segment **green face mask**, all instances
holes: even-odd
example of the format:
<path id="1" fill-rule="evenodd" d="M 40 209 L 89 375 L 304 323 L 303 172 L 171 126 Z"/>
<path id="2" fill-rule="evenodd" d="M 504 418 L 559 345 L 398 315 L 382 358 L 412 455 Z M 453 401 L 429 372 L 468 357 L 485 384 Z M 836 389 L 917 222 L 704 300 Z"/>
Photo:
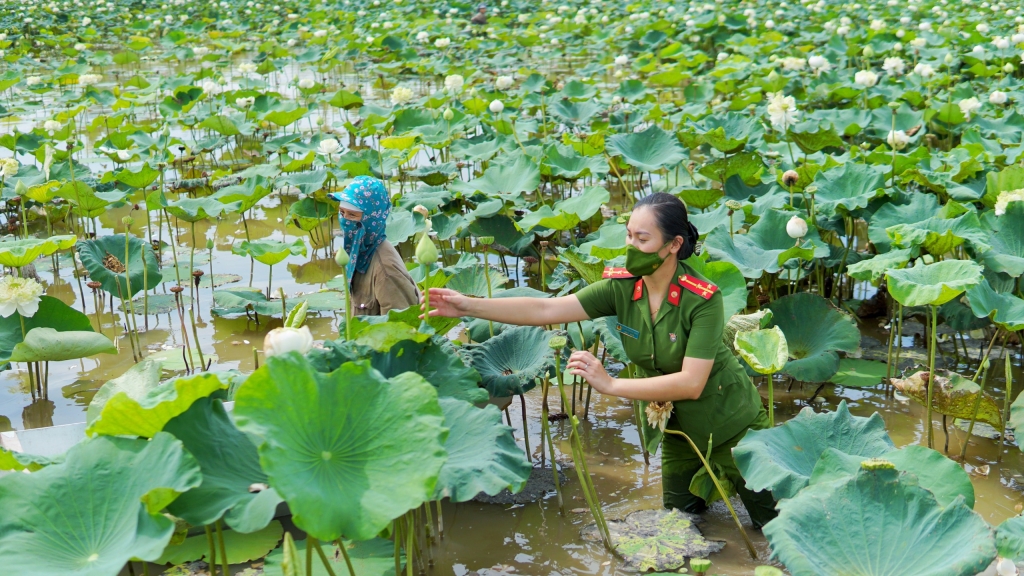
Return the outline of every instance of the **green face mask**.
<path id="1" fill-rule="evenodd" d="M 656 251 L 652 253 L 644 252 L 632 245 L 627 245 L 626 250 L 626 261 L 625 266 L 628 272 L 635 276 L 644 276 L 652 274 L 655 271 L 664 263 L 665 259 L 660 256 L 658 253 L 672 242 L 667 242 Z"/>

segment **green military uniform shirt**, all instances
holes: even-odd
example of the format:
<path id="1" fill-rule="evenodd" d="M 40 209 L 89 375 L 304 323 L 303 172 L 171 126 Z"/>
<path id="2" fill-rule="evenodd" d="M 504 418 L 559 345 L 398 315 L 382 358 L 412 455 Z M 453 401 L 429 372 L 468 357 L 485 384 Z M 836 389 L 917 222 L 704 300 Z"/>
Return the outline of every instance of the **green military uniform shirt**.
<path id="1" fill-rule="evenodd" d="M 755 420 L 762 406 L 758 391 L 722 338 L 725 323 L 723 297 L 715 285 L 680 261 L 676 276 L 655 318 L 651 317 L 646 286 L 641 278 L 630 275 L 623 269 L 606 269 L 604 279 L 586 287 L 576 294 L 589 318 L 616 316 L 618 323 L 616 327 L 630 361 L 638 367 L 640 378 L 680 372 L 685 356 L 714 360 L 714 365 L 699 399 L 676 401 L 667 428 L 683 431 L 704 451 L 712 434 L 715 442 L 724 442 L 742 431 Z"/>

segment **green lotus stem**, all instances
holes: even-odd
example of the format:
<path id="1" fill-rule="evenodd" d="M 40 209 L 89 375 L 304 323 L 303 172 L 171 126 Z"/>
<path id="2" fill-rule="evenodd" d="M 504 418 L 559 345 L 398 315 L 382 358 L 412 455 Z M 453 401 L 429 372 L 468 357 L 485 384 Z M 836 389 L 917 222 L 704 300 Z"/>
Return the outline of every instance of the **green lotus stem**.
<path id="1" fill-rule="evenodd" d="M 398 519 L 392 520 L 392 529 L 394 536 L 394 572 L 395 576 L 399 576 L 401 573 L 400 555 L 402 538 L 401 535 L 400 523 Z"/>
<path id="2" fill-rule="evenodd" d="M 190 257 L 189 276 L 194 272 L 194 255 L 196 246 L 195 227 L 195 222 L 191 222 L 191 237 L 192 241 L 191 246 Z M 195 288 L 195 284 L 190 279 L 190 297 L 192 298 L 191 307 L 194 310 L 196 302 Z M 269 291 L 268 293 L 268 300 L 269 298 Z"/>
<path id="3" fill-rule="evenodd" d="M 976 383 L 988 358 L 996 339 L 1000 335 L 1000 330 L 997 328 L 982 358 L 977 371 L 972 379 Z M 1009 335 L 1005 333 L 1002 346 L 1005 346 L 1006 339 Z"/>
<path id="4" fill-rule="evenodd" d="M 728 508 L 745 542 L 752 559 L 757 559 L 757 552 L 738 517 L 729 499 L 712 468 L 704 456 L 689 436 L 681 431 L 666 429 L 665 433 L 673 434 L 681 436 L 687 440 L 691 447 L 698 456 L 713 482 L 720 496 Z"/>
<path id="5" fill-rule="evenodd" d="M 765 375 L 767 382 L 768 391 L 769 417 L 769 427 L 773 428 L 775 424 L 774 415 L 774 401 L 773 372 Z"/>
<path id="6" fill-rule="evenodd" d="M 426 533 L 428 540 L 433 540 L 433 519 L 432 514 L 430 508 L 429 501 L 424 503 L 424 510 L 426 518 L 425 526 L 426 528 Z"/>
<path id="7" fill-rule="evenodd" d="M 202 370 L 206 370 L 206 365 L 201 345 L 199 341 L 197 327 L 196 327 L 194 311 L 190 307 L 189 312 L 193 335 L 196 343 L 196 347 L 200 360 Z"/>
<path id="8" fill-rule="evenodd" d="M 134 361 L 138 362 L 139 360 L 136 353 L 135 342 L 131 336 L 130 321 L 126 321 L 126 329 L 128 333 L 130 346 L 131 346 Z M 125 302 L 122 290 L 121 289 L 120 283 L 115 276 L 115 283 L 118 292 L 118 296 L 122 303 L 122 310 L 125 310 Z M 112 321 L 114 312 L 113 307 L 113 302 L 111 297 L 111 311 Z M 115 330 L 115 336 L 116 334 L 116 328 Z"/>
<path id="9" fill-rule="evenodd" d="M 308 538 L 310 542 L 315 549 L 329 575 L 330 576 L 336 576 L 336 575 L 327 558 L 318 539 L 310 536 Z M 349 561 L 348 566 L 351 576 L 356 576 Z M 347 552 L 343 552 L 347 561 L 348 561 Z M 344 551 L 344 546 L 339 547 Z"/>
<path id="10" fill-rule="evenodd" d="M 313 546 L 311 546 L 311 542 L 312 536 L 307 533 L 306 548 L 306 556 L 305 560 L 306 572 L 306 576 L 312 576 L 312 559 Z"/>
<path id="11" fill-rule="evenodd" d="M 484 253 L 483 264 L 488 298 L 492 298 L 492 294 L 491 283 L 489 274 L 488 251 L 488 244 L 484 244 Z M 494 336 L 494 327 L 492 321 L 488 319 L 489 330 L 489 334 L 492 339 Z"/>
<path id="12" fill-rule="evenodd" d="M 934 373 L 935 361 L 936 336 L 935 332 L 937 323 L 937 306 L 930 305 L 931 320 L 930 325 L 929 348 L 929 375 L 927 389 L 926 418 L 926 425 L 928 429 L 927 437 L 928 441 L 928 447 L 933 448 L 932 404 L 935 375 Z"/>
<path id="13" fill-rule="evenodd" d="M 272 275 L 273 265 L 270 265 L 269 267 L 268 282 L 267 295 L 268 301 L 270 298 L 271 291 L 272 289 Z"/>
<path id="14" fill-rule="evenodd" d="M 175 273 L 176 277 L 177 285 L 180 285 L 180 271 L 177 257 L 177 253 L 175 241 L 175 231 L 171 230 L 169 236 L 171 242 L 172 250 L 172 254 L 174 262 Z M 171 222 L 169 216 L 167 216 L 167 220 L 170 228 Z"/>
<path id="15" fill-rule="evenodd" d="M 553 477 L 559 506 L 560 514 L 564 516 L 565 512 L 563 499 L 555 456 L 555 454 L 548 417 L 548 406 L 546 401 L 547 393 L 550 383 L 546 375 L 543 381 L 543 388 L 545 400 L 542 406 L 542 442 L 547 441 L 552 467 Z M 541 451 L 543 458 L 543 445 Z"/>
<path id="16" fill-rule="evenodd" d="M 900 360 L 903 341 L 902 340 L 903 335 L 902 330 L 903 308 L 902 303 L 897 302 L 897 333 L 896 340 L 897 344 L 895 356 L 894 376 L 899 370 Z M 891 386 L 890 389 L 890 393 L 894 396 L 895 392 L 895 388 Z"/>
<path id="17" fill-rule="evenodd" d="M 429 325 L 428 319 L 429 319 L 430 304 L 429 295 L 429 287 L 427 284 L 429 273 L 429 268 L 425 263 L 420 265 L 424 275 L 424 283 L 426 287 L 424 293 L 423 324 Z M 525 411 L 524 413 L 524 430 L 525 428 Z M 527 454 L 528 458 L 529 454 Z"/>
<path id="18" fill-rule="evenodd" d="M 143 287 L 144 301 L 144 325 L 148 332 L 148 272 L 145 255 L 145 245 L 141 252 L 143 267 L 143 275 L 144 283 Z"/>
<path id="19" fill-rule="evenodd" d="M 407 556 L 406 561 L 406 572 L 407 576 L 413 576 L 413 527 L 407 512 L 406 514 L 406 526 L 405 531 L 406 539 L 406 552 Z"/>
<path id="20" fill-rule="evenodd" d="M 350 290 L 349 281 L 346 268 L 342 268 L 343 283 L 345 298 L 345 314 L 346 318 L 345 331 L 345 337 L 347 341 L 351 340 L 352 307 L 352 305 L 350 298 Z M 426 291 L 427 296 L 429 296 L 429 287 Z"/>
<path id="21" fill-rule="evenodd" d="M 895 143 L 896 122 L 897 114 L 897 109 L 893 108 L 892 111 L 891 133 L 893 134 L 892 157 L 892 166 L 891 164 L 892 172 L 890 182 L 890 186 L 891 188 L 895 186 L 895 166 L 897 154 Z"/>
<path id="22" fill-rule="evenodd" d="M 143 358 L 141 343 L 138 338 L 137 322 L 135 318 L 130 279 L 129 254 L 129 235 L 126 229 L 125 239 L 125 277 L 128 294 L 128 314 L 129 338 L 132 338 L 132 331 L 134 331 L 134 336 L 138 350 L 139 360 Z"/>
<path id="23" fill-rule="evenodd" d="M 281 297 L 282 307 L 282 312 L 283 314 L 282 319 L 287 322 L 288 316 L 286 304 L 286 300 L 285 293 L 282 286 L 279 291 Z"/>
<path id="24" fill-rule="evenodd" d="M 643 454 L 645 465 L 650 466 L 649 453 L 646 446 L 645 430 L 642 423 L 642 419 L 640 401 L 636 400 L 632 400 L 635 420 Z"/>
<path id="25" fill-rule="evenodd" d="M 1012 396 L 1012 383 L 1013 379 L 1012 368 L 1012 355 L 1009 351 L 1005 349 L 1005 339 L 1004 342 L 1005 373 L 1006 387 L 1006 391 L 1004 399 L 1004 405 L 1002 422 L 1003 424 L 1003 438 L 1005 438 L 1005 431 L 1010 411 L 1010 407 Z"/>
<path id="26" fill-rule="evenodd" d="M 891 315 L 891 310 L 888 310 L 889 324 L 889 331 L 887 357 L 886 390 L 888 387 L 892 378 L 892 358 L 893 344 L 895 337 L 895 320 Z"/>
<path id="27" fill-rule="evenodd" d="M 20 321 L 23 341 L 25 338 L 27 333 L 25 325 L 24 316 L 19 312 L 17 312 Z M 32 375 L 31 364 L 27 363 L 30 385 L 30 390 L 34 391 L 35 383 L 33 379 L 33 373 Z"/>
<path id="28" fill-rule="evenodd" d="M 439 539 L 443 539 L 443 519 L 441 502 L 439 499 L 436 503 L 438 522 L 438 535 Z"/>
<path id="29" fill-rule="evenodd" d="M 20 198 L 19 207 L 23 228 L 23 238 L 28 239 L 27 220 L 25 213 L 25 204 L 27 199 L 24 194 Z"/>
<path id="30" fill-rule="evenodd" d="M 989 373 L 989 369 L 983 369 L 984 375 L 981 380 L 979 387 L 979 391 L 972 410 L 972 416 L 967 431 L 966 437 L 962 445 L 960 456 L 961 463 L 965 460 L 968 445 L 973 433 L 973 429 L 976 421 L 984 391 L 986 386 Z"/>
<path id="31" fill-rule="evenodd" d="M 218 540 L 223 572 L 225 576 L 230 576 L 230 569 L 228 561 L 222 527 L 219 519 L 215 522 L 215 526 Z"/>
<path id="32" fill-rule="evenodd" d="M 214 545 L 213 533 L 209 525 L 204 526 L 207 538 L 210 554 L 208 564 L 211 576 L 215 576 L 217 554 L 215 544 Z"/>

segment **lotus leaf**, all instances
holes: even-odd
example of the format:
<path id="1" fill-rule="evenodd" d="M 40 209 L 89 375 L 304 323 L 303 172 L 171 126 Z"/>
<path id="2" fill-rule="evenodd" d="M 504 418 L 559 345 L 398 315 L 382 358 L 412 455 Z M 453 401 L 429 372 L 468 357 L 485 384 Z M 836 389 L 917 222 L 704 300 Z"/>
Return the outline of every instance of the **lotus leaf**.
<path id="1" fill-rule="evenodd" d="M 999 556 L 1016 561 L 1024 560 L 1024 516 L 1015 516 L 1006 520 L 996 528 L 995 541 Z"/>
<path id="2" fill-rule="evenodd" d="M 582 253 L 580 249 L 574 246 L 570 246 L 565 248 L 558 248 L 559 258 L 564 260 L 569 263 L 572 267 L 583 279 L 588 284 L 592 284 L 602 279 L 603 271 L 605 267 L 603 262 L 599 259 Z"/>
<path id="3" fill-rule="evenodd" d="M 967 290 L 966 296 L 970 305 L 970 310 L 979 318 L 989 318 L 1001 327 L 1009 331 L 1018 331 L 1024 328 L 1024 300 L 1012 294 L 995 292 L 990 285 L 987 279 L 983 279 L 979 284 Z"/>
<path id="4" fill-rule="evenodd" d="M 68 249 L 77 242 L 77 236 L 53 236 L 43 239 L 32 238 L 17 240 L 9 240 L 0 242 L 0 265 L 8 267 L 20 268 L 31 263 L 40 256 L 49 255 L 59 250 Z"/>
<path id="5" fill-rule="evenodd" d="M 941 255 L 951 252 L 966 241 L 977 251 L 989 251 L 986 235 L 981 231 L 981 225 L 976 215 L 972 213 L 966 213 L 954 218 L 933 217 L 913 224 L 903 223 L 886 228 L 886 232 L 892 240 L 894 246 L 906 248 L 918 247 L 934 255 Z"/>
<path id="6" fill-rule="evenodd" d="M 344 535 L 356 539 L 371 539 L 388 526 L 391 520 L 430 499 L 445 458 L 443 416 L 434 387 L 416 374 L 407 373 L 388 380 L 370 367 L 369 362 L 348 363 L 329 374 L 321 374 L 295 352 L 271 358 L 245 381 L 236 394 L 234 413 L 236 423 L 241 431 L 259 436 L 260 461 L 269 478 L 269 483 L 288 502 L 296 525 L 321 540 L 332 541 Z"/>
<path id="7" fill-rule="evenodd" d="M 514 440 L 511 428 L 502 424 L 501 413 L 495 405 L 487 405 L 482 409 L 458 398 L 440 398 L 439 402 L 445 417 L 445 425 L 451 429 L 444 445 L 449 455 L 440 472 L 433 499 L 438 500 L 448 497 L 452 502 L 466 502 L 482 492 L 492 497 L 506 488 L 515 493 L 522 490 L 530 476 L 532 466 Z"/>
<path id="8" fill-rule="evenodd" d="M 227 205 L 231 205 L 239 202 L 238 212 L 243 212 L 252 208 L 263 198 L 270 194 L 272 190 L 265 177 L 260 176 L 244 177 L 239 184 L 225 187 L 214 193 L 209 197 Z"/>
<path id="9" fill-rule="evenodd" d="M 192 223 L 218 217 L 224 214 L 237 212 L 241 211 L 242 201 L 226 203 L 212 197 L 196 198 L 189 198 L 185 197 L 170 203 L 166 207 L 167 212 L 179 219 Z"/>
<path id="10" fill-rule="evenodd" d="M 890 294 L 905 307 L 929 305 L 938 306 L 951 300 L 966 290 L 980 283 L 982 279 L 982 266 L 972 261 L 960 260 L 947 260 L 925 265 L 918 264 L 912 267 L 886 272 L 887 286 Z"/>
<path id="11" fill-rule="evenodd" d="M 670 168 L 681 162 L 686 156 L 676 139 L 653 123 L 651 126 L 642 132 L 636 132 L 625 134 L 616 134 L 608 139 L 608 154 L 612 156 L 622 156 L 626 163 L 640 170 L 650 172 L 664 168 Z"/>
<path id="12" fill-rule="evenodd" d="M 200 468 L 179 441 L 169 434 L 159 433 L 150 441 L 137 439 L 102 437 L 85 440 L 69 449 L 64 463 L 49 466 L 32 474 L 11 474 L 0 478 L 0 550 L 6 570 L 13 574 L 97 576 L 116 575 L 131 558 L 153 561 L 158 558 L 174 532 L 174 523 L 159 512 L 182 493 L 200 484 Z"/>
<path id="13" fill-rule="evenodd" d="M 325 290 L 297 296 L 287 297 L 283 306 L 280 299 L 267 299 L 265 293 L 257 288 L 238 287 L 218 290 L 214 292 L 214 307 L 210 310 L 214 314 L 220 316 L 243 314 L 249 309 L 261 315 L 270 316 L 277 316 L 283 313 L 284 307 L 289 312 L 301 303 L 306 302 L 309 311 L 317 311 L 324 312 L 344 309 L 344 294 L 336 290 Z"/>
<path id="14" fill-rule="evenodd" d="M 912 574 L 924 576 L 970 576 L 984 570 L 997 555 L 991 530 L 986 522 L 959 499 L 943 508 L 933 494 L 920 486 L 912 474 L 883 467 L 879 469 L 862 469 L 854 476 L 830 483 L 815 484 L 803 490 L 793 498 L 779 503 L 779 516 L 764 527 L 764 533 L 772 548 L 774 557 L 780 560 L 794 576 L 823 574 Z"/>
<path id="15" fill-rule="evenodd" d="M 868 387 L 877 385 L 889 374 L 886 363 L 872 360 L 852 358 L 842 358 L 839 363 L 839 369 L 836 374 L 831 377 L 830 381 L 836 384 L 849 387 Z"/>
<path id="16" fill-rule="evenodd" d="M 280 522 L 275 520 L 262 529 L 251 533 L 244 533 L 234 530 L 223 531 L 224 546 L 229 564 L 237 564 L 262 558 L 274 549 L 281 540 L 284 531 Z M 186 538 L 182 543 L 168 546 L 159 559 L 154 563 L 179 565 L 188 562 L 198 561 L 208 555 L 210 549 L 207 538 L 204 534 Z M 223 560 L 218 556 L 218 562 Z"/>
<path id="17" fill-rule="evenodd" d="M 267 476 L 260 467 L 257 449 L 246 435 L 237 429 L 227 414 L 220 400 L 207 397 L 196 400 L 186 411 L 167 422 L 163 429 L 178 438 L 197 461 L 202 471 L 202 484 L 179 497 L 168 509 L 174 515 L 196 526 L 210 524 L 223 517 L 226 523 L 237 532 L 249 533 L 264 529 L 272 519 L 281 499 L 271 487 L 254 493 L 249 489 L 253 484 L 267 484 Z M 205 536 L 202 540 L 205 549 Z"/>
<path id="18" fill-rule="evenodd" d="M 669 510 L 641 510 L 630 513 L 620 520 L 611 520 L 607 522 L 617 552 L 623 556 L 623 568 L 635 572 L 651 574 L 650 570 L 657 570 L 656 574 L 677 574 L 677 570 L 684 569 L 686 558 L 702 558 L 721 550 L 723 543 L 706 539 L 695 525 L 700 518 L 675 509 Z M 594 524 L 583 529 L 583 537 L 590 541 L 601 540 Z"/>
<path id="19" fill-rule="evenodd" d="M 684 262 L 691 267 L 699 274 L 718 286 L 718 291 L 723 294 L 726 319 L 746 308 L 748 296 L 747 281 L 735 264 L 723 261 L 710 262 L 706 261 L 707 257 L 702 251 L 702 255 L 693 255 Z"/>
<path id="20" fill-rule="evenodd" d="M 1006 207 L 1004 215 L 996 216 L 994 212 L 985 212 L 981 218 L 981 227 L 986 236 L 985 242 L 990 246 L 991 250 L 981 251 L 980 260 L 988 269 L 1018 277 L 1024 274 L 1024 202 L 1010 202 Z"/>
<path id="21" fill-rule="evenodd" d="M 173 418 L 183 413 L 197 400 L 225 387 L 217 375 L 209 373 L 188 377 L 177 378 L 161 383 L 154 383 L 154 372 L 158 376 L 159 364 L 148 357 L 118 378 L 107 382 L 96 395 L 101 405 L 93 414 L 85 432 L 89 435 L 110 435 L 151 437 L 157 433 Z"/>
<path id="22" fill-rule="evenodd" d="M 276 180 L 276 184 L 280 186 L 295 186 L 302 194 L 311 195 L 322 188 L 328 176 L 328 171 L 325 169 L 317 169 L 308 171 L 296 172 L 283 176 Z"/>
<path id="23" fill-rule="evenodd" d="M 860 347 L 860 333 L 852 319 L 818 295 L 804 292 L 786 296 L 772 302 L 769 307 L 773 313 L 775 322 L 785 335 L 791 359 L 782 371 L 798 380 L 809 382 L 825 382 L 835 374 L 839 367 L 839 359 L 837 351 L 852 352 Z"/>
<path id="24" fill-rule="evenodd" d="M 250 256 L 261 263 L 272 266 L 281 262 L 290 255 L 307 255 L 305 242 L 300 238 L 290 244 L 272 239 L 265 239 L 254 241 L 243 241 L 236 247 L 232 247 L 232 252 L 239 255 Z"/>
<path id="25" fill-rule="evenodd" d="M 91 331 L 58 331 L 52 328 L 39 327 L 29 330 L 23 341 L 15 345 L 9 359 L 12 362 L 26 362 L 59 361 L 83 358 L 102 353 L 111 354 L 117 354 L 117 347 L 105 335 Z"/>
<path id="26" fill-rule="evenodd" d="M 935 194 L 915 194 L 899 195 L 893 200 L 884 204 L 876 210 L 869 220 L 868 231 L 868 237 L 879 253 L 889 252 L 891 245 L 891 240 L 886 229 L 901 224 L 915 224 L 941 215 L 941 208 Z"/>
<path id="27" fill-rule="evenodd" d="M 970 477 L 962 467 L 949 458 L 933 449 L 917 445 L 910 445 L 877 457 L 895 465 L 896 469 L 914 474 L 922 487 L 930 491 L 941 506 L 948 506 L 961 497 L 968 508 L 973 508 L 975 501 L 975 491 Z M 820 457 L 812 472 L 809 485 L 834 481 L 850 476 L 856 476 L 865 457 L 847 454 L 833 448 L 828 448 Z"/>
<path id="28" fill-rule="evenodd" d="M 814 183 L 818 188 L 814 198 L 815 210 L 823 215 L 844 214 L 867 207 L 872 200 L 884 194 L 884 175 L 870 165 L 849 162 L 839 167 L 817 173 Z"/>
<path id="29" fill-rule="evenodd" d="M 569 181 L 574 181 L 583 177 L 595 175 L 601 176 L 607 174 L 609 167 L 601 156 L 590 156 L 579 154 L 570 146 L 556 144 L 546 149 L 544 158 L 541 164 L 541 171 L 542 177 L 548 177 L 554 179 L 558 178 Z"/>
<path id="30" fill-rule="evenodd" d="M 975 409 L 975 405 L 980 394 L 981 398 L 977 414 L 977 421 L 987 423 L 998 429 L 1002 428 L 1003 422 L 1000 408 L 995 401 L 985 395 L 978 384 L 953 372 L 937 369 L 932 394 L 932 409 L 937 412 L 954 418 L 971 419 Z M 919 371 L 904 379 L 893 379 L 892 383 L 897 390 L 923 405 L 927 405 L 928 371 Z"/>
<path id="31" fill-rule="evenodd" d="M 308 232 L 320 225 L 323 222 L 333 217 L 336 212 L 336 208 L 327 202 L 321 202 L 312 197 L 306 197 L 294 203 L 289 207 L 288 214 L 297 227 L 302 230 Z"/>
<path id="32" fill-rule="evenodd" d="M 468 267 L 462 268 L 447 282 L 446 287 L 469 296 L 480 297 L 486 297 L 504 290 L 508 280 L 502 273 L 496 270 L 492 265 L 485 275 L 484 264 L 479 264 Z M 490 281 L 491 288 L 488 292 L 488 277 Z"/>
<path id="33" fill-rule="evenodd" d="M 904 267 L 914 255 L 914 251 L 910 249 L 896 249 L 848 265 L 846 269 L 850 277 L 859 280 L 868 281 L 877 286 L 880 281 L 890 269 L 898 269 Z"/>
<path id="34" fill-rule="evenodd" d="M 22 319 L 19 314 L 0 319 L 0 369 L 5 369 L 10 366 L 9 361 L 16 347 L 24 341 L 24 335 L 37 328 L 49 328 L 57 331 L 82 332 L 89 332 L 93 330 L 92 325 L 88 317 L 79 311 L 73 309 L 58 299 L 50 296 L 42 295 L 40 301 L 39 308 L 32 317 Z M 24 328 L 21 324 L 24 319 Z"/>
<path id="35" fill-rule="evenodd" d="M 352 563 L 356 576 L 395 576 L 394 546 L 391 541 L 379 538 L 357 542 L 345 541 L 346 551 Z M 284 570 L 284 550 L 280 547 L 266 557 L 263 576 L 301 576 L 307 574 L 304 562 L 307 539 L 294 544 L 294 571 Z M 348 574 L 346 563 L 335 544 L 321 543 L 335 575 Z M 312 576 L 330 576 L 320 559 L 314 558 L 311 570 Z M 400 568 L 405 562 L 405 554 L 403 549 L 399 561 Z"/>
<path id="36" fill-rule="evenodd" d="M 537 189 L 540 183 L 540 170 L 538 165 L 526 155 L 518 155 L 515 160 L 505 165 L 494 165 L 487 169 L 482 176 L 468 182 L 456 181 L 452 183 L 451 190 L 469 195 L 479 192 L 489 197 L 516 197 L 525 192 L 531 192 Z"/>
<path id="37" fill-rule="evenodd" d="M 536 379 L 553 370 L 553 360 L 551 352 L 547 345 L 550 336 L 548 332 L 538 327 L 516 326 L 480 344 L 463 347 L 463 357 L 468 359 L 470 365 L 480 373 L 484 385 L 493 398 L 522 394 L 536 386 Z"/>
<path id="38" fill-rule="evenodd" d="M 731 235 L 727 227 L 717 227 L 709 232 L 702 247 L 713 257 L 734 264 L 746 278 L 756 279 L 761 277 L 763 273 L 776 273 L 782 270 L 785 260 L 780 262 L 784 254 L 794 248 L 794 241 L 786 232 L 786 224 L 793 214 L 775 210 L 768 210 L 750 229 L 747 234 Z M 816 229 L 811 227 L 805 241 L 799 245 L 799 252 L 790 257 L 811 258 L 823 258 L 829 255 L 829 248 L 819 237 Z"/>
<path id="39" fill-rule="evenodd" d="M 0 471 L 8 471 L 21 472 L 26 470 L 30 472 L 35 472 L 49 465 L 64 462 L 64 456 L 50 457 L 41 456 L 19 452 L 12 452 L 0 446 Z"/>
<path id="40" fill-rule="evenodd" d="M 875 458 L 896 449 L 887 433 L 881 416 L 877 412 L 868 418 L 851 416 L 844 399 L 833 413 L 815 413 L 809 407 L 804 409 L 794 418 L 777 427 L 763 430 L 750 430 L 733 450 L 734 458 L 748 488 L 755 491 L 769 489 L 776 499 L 792 498 L 806 486 L 821 455 L 826 449 L 833 448 L 845 454 L 867 458 Z"/>
<path id="41" fill-rule="evenodd" d="M 125 235 L 112 235 L 79 242 L 77 247 L 82 264 L 86 269 L 91 280 L 100 282 L 103 290 L 123 300 L 127 300 L 142 290 L 149 290 L 159 285 L 162 280 L 158 260 L 150 244 L 139 237 L 130 236 L 126 245 Z"/>
<path id="42" fill-rule="evenodd" d="M 735 333 L 734 347 L 739 354 L 756 373 L 769 375 L 779 371 L 786 365 L 789 355 L 785 336 L 779 326 L 768 329 L 762 329 L 750 331 L 740 331 Z"/>

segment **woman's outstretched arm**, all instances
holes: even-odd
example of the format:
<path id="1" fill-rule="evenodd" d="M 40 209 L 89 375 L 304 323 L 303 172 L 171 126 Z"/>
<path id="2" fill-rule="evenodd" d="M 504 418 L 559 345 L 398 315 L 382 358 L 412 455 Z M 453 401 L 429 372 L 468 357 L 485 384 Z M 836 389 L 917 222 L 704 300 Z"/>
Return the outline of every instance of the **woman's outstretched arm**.
<path id="1" fill-rule="evenodd" d="M 453 290 L 441 288 L 431 288 L 429 292 L 430 306 L 430 316 L 459 317 L 467 316 L 515 325 L 542 326 L 560 324 L 590 319 L 575 295 L 552 298 L 513 297 L 507 298 L 471 298 Z"/>

